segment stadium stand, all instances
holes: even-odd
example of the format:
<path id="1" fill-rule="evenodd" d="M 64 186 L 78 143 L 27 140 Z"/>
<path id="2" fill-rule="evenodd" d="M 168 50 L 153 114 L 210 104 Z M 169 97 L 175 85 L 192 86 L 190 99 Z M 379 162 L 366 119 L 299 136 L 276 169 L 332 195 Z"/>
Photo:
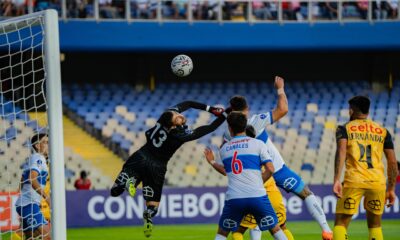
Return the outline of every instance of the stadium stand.
<path id="1" fill-rule="evenodd" d="M 159 5 L 159 11 L 163 19 L 170 20 L 180 20 L 187 19 L 189 14 L 188 2 L 180 0 L 166 1 L 142 0 L 133 0 L 129 1 L 127 6 L 126 0 L 101 1 L 97 2 L 85 1 L 70 0 L 65 3 L 66 8 L 63 10 L 63 1 L 37 1 L 31 11 L 27 3 L 15 1 L 4 1 L 0 3 L 0 16 L 10 17 L 11 16 L 19 16 L 32 11 L 39 11 L 47 9 L 54 9 L 58 11 L 60 15 L 69 18 L 96 18 L 96 16 L 101 19 L 123 19 L 128 17 L 131 19 L 156 19 Z M 304 1 L 282 1 L 280 8 L 278 2 L 270 1 L 262 1 L 254 0 L 249 3 L 244 1 L 242 2 L 222 1 L 222 19 L 233 21 L 245 21 L 249 14 L 248 9 L 251 3 L 251 10 L 250 15 L 253 20 L 278 20 L 278 11 L 282 8 L 282 18 L 286 20 L 301 21 L 307 19 L 309 14 L 315 19 L 334 20 L 338 18 L 338 6 L 340 2 L 322 1 L 315 1 L 311 3 Z M 192 16 L 193 20 L 218 20 L 218 15 L 219 6 L 217 1 L 202 1 L 191 1 Z M 385 2 L 372 1 L 372 17 L 379 20 L 392 19 L 397 17 L 398 1 L 383 1 Z M 351 1 L 342 3 L 342 18 L 359 19 L 367 19 L 368 2 L 362 2 Z"/>
<path id="2" fill-rule="evenodd" d="M 76 155 L 82 159 L 86 159 L 90 164 L 91 166 L 95 166 L 98 171 L 100 171 L 105 179 L 112 179 L 118 174 L 123 162 L 122 163 L 121 159 L 112 152 L 101 143 L 77 126 L 70 120 L 69 120 L 65 115 L 63 120 L 64 124 L 64 142 L 65 146 L 69 147 Z M 79 168 L 77 173 L 84 169 L 90 169 L 88 168 Z M 96 187 L 96 183 L 97 179 L 96 178 L 93 186 Z M 108 181 L 110 187 L 112 182 Z M 95 176 L 91 176 L 92 179 Z"/>
<path id="3" fill-rule="evenodd" d="M 71 148 L 65 147 L 64 150 L 65 154 L 65 158 L 66 170 L 69 169 L 70 173 L 66 172 L 66 190 L 74 190 L 74 181 L 78 178 L 79 174 L 83 170 L 88 170 L 88 174 L 90 178 L 93 182 L 92 185 L 92 189 L 106 189 L 110 187 L 113 182 L 112 178 L 104 174 L 97 166 L 92 164 L 91 162 L 86 159 L 82 158 L 82 156 L 73 151 Z"/>
<path id="4" fill-rule="evenodd" d="M 255 113 L 270 110 L 275 106 L 275 96 L 268 83 L 251 82 L 246 84 L 228 83 L 181 83 L 161 84 L 153 91 L 136 91 L 131 85 L 75 84 L 63 87 L 63 101 L 68 115 L 84 129 L 106 145 L 123 159 L 143 145 L 145 141 L 144 131 L 153 125 L 162 111 L 166 108 L 186 99 L 193 99 L 210 104 L 225 105 L 228 99 L 235 94 L 246 95 L 251 105 L 251 111 Z M 333 166 L 335 144 L 334 133 L 336 126 L 348 121 L 347 99 L 356 94 L 368 94 L 372 101 L 370 117 L 383 124 L 392 134 L 395 140 L 397 154 L 400 154 L 400 146 L 396 139 L 400 139 L 400 96 L 392 93 L 400 92 L 400 84 L 397 80 L 389 92 L 373 93 L 367 82 L 290 82 L 286 90 L 289 100 L 289 114 L 277 123 L 268 127 L 269 135 L 290 167 L 301 174 L 306 182 L 314 184 L 332 184 L 332 173 L 327 166 Z M 29 139 L 35 131 L 43 130 L 34 115 L 21 112 L 15 115 L 6 114 L 13 106 L 4 103 L 5 116 L 0 120 L 2 125 L 6 126 L 7 132 L 1 133 L 0 150 L 1 157 L 10 161 L 1 161 L 0 169 L 4 169 L 0 175 L 1 191 L 5 191 L 8 183 L 10 190 L 18 189 L 18 181 L 11 181 L 19 178 L 21 171 L 21 164 L 30 154 L 29 150 L 19 146 L 29 144 Z M 188 143 L 175 154 L 171 161 L 167 176 L 167 184 L 174 186 L 224 186 L 227 180 L 213 171 L 203 160 L 202 151 L 207 146 L 220 146 L 224 127 L 220 127 L 215 132 L 196 141 Z M 117 157 L 108 157 L 102 160 L 79 151 L 72 146 L 66 133 L 66 189 L 73 189 L 73 181 L 82 169 L 91 169 L 90 174 L 95 189 L 105 189 L 111 186 L 113 176 L 123 162 Z M 190 110 L 185 113 L 192 128 L 209 123 L 212 117 L 209 113 Z M 65 118 L 66 127 L 72 123 Z"/>
<path id="5" fill-rule="evenodd" d="M 19 188 L 20 179 L 23 165 L 26 164 L 26 160 L 31 153 L 29 148 L 30 144 L 30 139 L 35 133 L 47 130 L 43 125 L 43 113 L 25 113 L 11 103 L 5 100 L 2 108 L 3 114 L 0 120 L 0 125 L 7 129 L 6 132 L 0 132 L 0 156 L 2 160 L 0 162 L 0 192 L 17 191 Z M 68 147 L 64 147 L 66 163 L 65 164 L 66 190 L 74 189 L 74 181 L 82 169 L 90 169 L 89 175 L 93 181 L 93 187 L 96 189 L 104 189 L 112 186 L 112 178 L 104 174 L 97 166 L 92 164 L 81 156 Z"/>
<path id="6" fill-rule="evenodd" d="M 145 143 L 144 131 L 153 125 L 162 111 L 168 107 L 184 100 L 191 99 L 210 104 L 225 105 L 231 96 L 237 94 L 245 95 L 250 103 L 252 113 L 257 113 L 272 110 L 275 105 L 276 96 L 269 83 L 264 82 L 228 83 L 160 83 L 154 91 L 136 91 L 131 85 L 113 84 L 108 85 L 100 84 L 93 85 L 87 84 L 73 84 L 63 87 L 63 102 L 68 115 L 88 132 L 102 141 L 111 149 L 124 159 Z M 286 89 L 289 101 L 289 113 L 277 123 L 268 127 L 269 135 L 282 154 L 288 165 L 294 170 L 300 173 L 305 181 L 312 184 L 331 184 L 333 176 L 329 166 L 333 166 L 335 146 L 335 130 L 337 125 L 348 121 L 348 107 L 347 100 L 352 96 L 358 94 L 365 94 L 371 97 L 372 103 L 370 115 L 372 119 L 381 123 L 391 132 L 395 140 L 397 153 L 400 154 L 400 142 L 396 140 L 400 138 L 400 96 L 394 93 L 400 92 L 400 82 L 396 81 L 392 89 L 388 91 L 377 93 L 372 92 L 369 82 L 288 82 Z M 205 162 L 202 155 L 204 148 L 211 145 L 219 146 L 221 142 L 221 137 L 225 128 L 220 126 L 215 132 L 202 138 L 197 141 L 188 143 L 176 153 L 170 162 L 167 177 L 167 184 L 175 186 L 205 186 L 226 185 L 226 179 L 213 171 Z M 209 113 L 190 110 L 184 113 L 188 117 L 188 122 L 193 128 L 208 123 L 212 117 Z"/>

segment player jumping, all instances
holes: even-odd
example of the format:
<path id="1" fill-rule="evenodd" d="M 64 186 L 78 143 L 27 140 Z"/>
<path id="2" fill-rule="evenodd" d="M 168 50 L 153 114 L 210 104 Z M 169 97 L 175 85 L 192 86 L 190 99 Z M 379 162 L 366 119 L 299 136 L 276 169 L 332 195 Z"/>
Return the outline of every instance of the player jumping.
<path id="1" fill-rule="evenodd" d="M 287 98 L 284 91 L 284 80 L 279 77 L 275 77 L 275 87 L 277 90 L 278 95 L 277 108 L 269 112 L 265 113 L 252 115 L 248 120 L 248 124 L 253 126 L 256 132 L 256 138 L 262 140 L 267 146 L 271 154 L 275 170 L 273 177 L 277 186 L 300 197 L 305 203 L 310 214 L 319 224 L 322 230 L 322 240 L 332 240 L 333 234 L 328 224 L 323 210 L 314 195 L 304 183 L 300 176 L 287 167 L 282 157 L 268 136 L 266 129 L 267 125 L 272 124 L 285 116 L 288 110 L 288 105 Z M 235 96 L 230 99 L 230 106 L 233 111 L 239 111 L 248 116 L 249 112 L 249 107 L 246 98 L 242 96 Z M 231 139 L 229 132 L 225 132 L 224 136 L 224 140 L 227 141 Z M 258 238 L 261 239 L 261 233 Z M 280 194 L 278 191 L 276 194 Z"/>
<path id="2" fill-rule="evenodd" d="M 191 101 L 185 101 L 166 111 L 161 115 L 154 127 L 146 131 L 146 144 L 130 156 L 123 166 L 111 190 L 111 196 L 120 196 L 126 189 L 132 197 L 135 194 L 137 185 L 143 181 L 143 196 L 146 201 L 147 209 L 143 212 L 144 226 L 144 233 L 146 237 L 151 236 L 153 226 L 152 219 L 157 213 L 167 168 L 167 163 L 175 152 L 186 142 L 195 140 L 215 130 L 225 121 L 224 110 L 221 108 L 217 108 Z M 190 108 L 212 112 L 217 118 L 209 125 L 199 127 L 193 130 L 189 129 L 186 123 L 186 119 L 181 113 Z"/>
<path id="3" fill-rule="evenodd" d="M 227 119 L 232 139 L 224 144 L 220 149 L 220 153 L 222 164 L 215 162 L 213 152 L 209 149 L 205 149 L 205 156 L 218 169 L 223 169 L 228 178 L 228 188 L 226 194 L 226 199 L 222 214 L 219 221 L 219 228 L 215 240 L 225 240 L 230 232 L 235 232 L 238 228 L 243 217 L 247 214 L 253 215 L 261 231 L 269 230 L 275 239 L 280 240 L 287 240 L 286 236 L 280 228 L 277 217 L 266 194 L 263 184 L 271 176 L 274 171 L 274 167 L 267 146 L 260 140 L 253 138 L 247 137 L 245 132 L 247 123 L 247 119 L 245 115 L 239 112 L 231 112 Z M 261 166 L 265 166 L 265 171 L 261 173 Z"/>
<path id="4" fill-rule="evenodd" d="M 386 202 L 388 207 L 393 205 L 396 197 L 395 192 L 396 177 L 398 173 L 393 141 L 389 132 L 379 124 L 373 121 L 368 119 L 370 101 L 367 97 L 361 96 L 356 96 L 349 100 L 349 107 L 350 121 L 344 125 L 338 127 L 336 132 L 337 146 L 335 161 L 334 180 L 333 191 L 338 198 L 336 209 L 334 235 L 334 240 L 343 240 L 348 239 L 347 233 L 347 229 L 352 217 L 358 210 L 361 198 L 364 196 L 364 207 L 366 211 L 369 234 L 369 240 L 383 240 L 383 236 L 381 226 L 381 220 Z M 388 178 L 386 190 L 386 180 L 382 158 L 383 152 L 387 160 L 387 174 Z M 346 165 L 343 187 L 340 181 L 342 170 L 345 163 Z"/>
<path id="5" fill-rule="evenodd" d="M 277 216 L 279 225 L 285 234 L 288 240 L 295 240 L 292 234 L 286 226 L 286 209 L 283 203 L 283 198 L 272 177 L 264 183 L 264 187 L 273 208 Z M 232 234 L 232 240 L 243 240 L 243 235 L 247 229 L 250 229 L 250 238 L 253 240 L 257 240 L 261 239 L 261 232 L 257 225 L 256 220 L 252 214 L 247 214 L 240 223 L 240 227 Z M 216 160 L 212 159 L 206 158 L 209 164 L 216 170 L 222 174 L 226 176 L 225 169 L 218 165 L 214 164 Z M 247 124 L 246 130 L 246 134 L 248 137 L 255 138 L 256 136 L 255 130 L 253 126 Z"/>
<path id="6" fill-rule="evenodd" d="M 46 184 L 48 173 L 47 160 L 49 151 L 48 150 L 48 135 L 40 133 L 32 137 L 31 142 L 34 152 L 28 159 L 28 163 L 24 169 L 22 175 L 22 186 L 20 195 L 15 204 L 17 213 L 22 217 L 22 229 L 26 239 L 36 239 L 38 236 L 45 240 L 50 240 L 51 238 L 48 223 L 45 219 L 41 210 L 40 205 L 42 198 L 46 200 L 49 207 L 51 204 L 50 195 L 45 193 L 44 188 Z"/>

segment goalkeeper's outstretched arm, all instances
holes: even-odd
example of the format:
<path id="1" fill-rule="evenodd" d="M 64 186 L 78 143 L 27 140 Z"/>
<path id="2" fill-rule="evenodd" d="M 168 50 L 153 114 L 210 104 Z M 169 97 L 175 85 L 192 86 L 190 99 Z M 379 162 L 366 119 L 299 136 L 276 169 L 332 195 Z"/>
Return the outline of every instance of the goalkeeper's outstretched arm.
<path id="1" fill-rule="evenodd" d="M 194 101 L 186 101 L 179 103 L 176 105 L 168 109 L 168 110 L 175 111 L 181 113 L 191 108 L 202 110 L 206 111 L 208 106 L 202 103 L 201 103 Z"/>
<path id="2" fill-rule="evenodd" d="M 198 139 L 212 132 L 218 128 L 225 120 L 226 119 L 224 115 L 221 115 L 212 122 L 211 124 L 207 125 L 201 126 L 195 129 L 190 133 L 179 137 L 182 142 L 186 142 Z"/>
<path id="3" fill-rule="evenodd" d="M 223 109 L 218 107 L 215 107 L 198 102 L 194 101 L 184 101 L 168 109 L 168 110 L 173 111 L 177 111 L 175 112 L 181 113 L 191 108 L 205 111 L 209 112 L 217 116 L 221 115 L 223 113 Z"/>

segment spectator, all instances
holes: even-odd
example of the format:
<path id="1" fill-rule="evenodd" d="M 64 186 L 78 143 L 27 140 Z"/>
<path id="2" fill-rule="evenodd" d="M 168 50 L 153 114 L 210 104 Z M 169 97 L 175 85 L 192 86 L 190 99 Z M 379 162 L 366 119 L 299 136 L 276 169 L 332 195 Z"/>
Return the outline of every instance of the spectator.
<path id="1" fill-rule="evenodd" d="M 368 8 L 369 4 L 368 1 L 364 0 L 358 0 L 357 3 L 357 7 L 362 19 L 367 19 L 368 15 Z"/>
<path id="2" fill-rule="evenodd" d="M 260 0 L 256 0 L 252 2 L 252 5 L 253 13 L 257 19 L 265 20 L 270 19 L 272 19 L 272 16 L 270 11 L 268 7 L 266 2 L 258 1 Z"/>
<path id="3" fill-rule="evenodd" d="M 131 16 L 134 18 L 142 19 L 142 18 L 146 19 L 150 18 L 149 3 L 149 1 L 147 0 L 131 0 L 131 10 L 132 8 Z"/>
<path id="4" fill-rule="evenodd" d="M 94 9 L 94 0 L 83 0 L 79 5 L 79 18 L 93 18 L 95 16 Z"/>
<path id="5" fill-rule="evenodd" d="M 377 0 L 373 2 L 372 3 L 373 15 L 375 19 L 387 19 L 388 13 L 390 9 L 390 6 L 388 2 L 386 1 Z"/>
<path id="6" fill-rule="evenodd" d="M 50 5 L 50 0 L 38 0 L 36 1 L 35 2 L 35 11 L 40 11 L 48 9 Z"/>
<path id="7" fill-rule="evenodd" d="M 109 19 L 118 18 L 118 13 L 117 9 L 112 5 L 113 1 L 111 0 L 100 0 L 98 1 L 99 5 L 99 14 L 101 18 L 107 18 Z"/>
<path id="8" fill-rule="evenodd" d="M 217 18 L 218 13 L 219 9 L 219 2 L 215 0 L 209 0 L 211 1 L 206 1 L 201 5 L 199 15 L 200 19 L 209 20 L 216 20 Z"/>
<path id="9" fill-rule="evenodd" d="M 5 16 L 12 16 L 12 13 L 13 5 L 11 1 L 12 0 L 4 0 L 6 1 L 2 1 L 1 5 L 2 11 L 2 15 Z"/>
<path id="10" fill-rule="evenodd" d="M 112 5 L 116 10 L 117 14 L 117 18 L 124 18 L 125 16 L 125 0 L 114 0 L 112 1 Z"/>
<path id="11" fill-rule="evenodd" d="M 79 14 L 78 1 L 76 0 L 66 0 L 67 10 L 67 16 L 70 18 L 77 18 Z"/>
<path id="12" fill-rule="evenodd" d="M 284 1 L 282 2 L 282 6 L 284 18 L 291 20 L 296 20 L 300 21 L 303 20 L 303 17 L 300 12 L 301 6 L 300 1 L 296 0 L 291 0 L 287 1 Z"/>
<path id="13" fill-rule="evenodd" d="M 26 5 L 25 0 L 13 0 L 13 2 L 15 6 L 16 11 L 15 15 L 18 16 L 24 15 L 26 12 Z"/>
<path id="14" fill-rule="evenodd" d="M 396 0 L 390 0 L 387 2 L 389 9 L 389 18 L 395 19 L 397 17 L 398 11 L 398 1 Z"/>
<path id="15" fill-rule="evenodd" d="M 75 181 L 74 186 L 77 190 L 89 190 L 91 186 L 91 182 L 90 179 L 87 178 L 87 174 L 84 170 L 80 172 L 80 178 Z"/>
<path id="16" fill-rule="evenodd" d="M 337 19 L 338 13 L 338 3 L 336 2 L 331 2 L 327 1 L 325 6 L 326 8 L 326 13 L 327 17 L 331 20 L 333 19 Z"/>
<path id="17" fill-rule="evenodd" d="M 162 14 L 163 18 L 172 19 L 177 19 L 179 12 L 178 14 L 178 9 L 174 1 L 164 1 L 163 3 L 162 10 Z"/>
<path id="18" fill-rule="evenodd" d="M 233 2 L 224 2 L 223 5 L 222 9 L 223 13 L 223 20 L 232 20 L 232 16 L 235 9 L 237 8 L 238 4 L 239 3 Z"/>

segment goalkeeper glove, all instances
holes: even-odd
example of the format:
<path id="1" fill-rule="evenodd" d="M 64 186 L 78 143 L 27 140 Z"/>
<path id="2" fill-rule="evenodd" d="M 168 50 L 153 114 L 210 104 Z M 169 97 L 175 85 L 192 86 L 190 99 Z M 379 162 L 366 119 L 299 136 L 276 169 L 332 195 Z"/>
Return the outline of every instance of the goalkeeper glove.
<path id="1" fill-rule="evenodd" d="M 210 107 L 209 112 L 213 114 L 213 115 L 217 117 L 221 116 L 224 112 L 224 109 L 219 107 Z"/>

